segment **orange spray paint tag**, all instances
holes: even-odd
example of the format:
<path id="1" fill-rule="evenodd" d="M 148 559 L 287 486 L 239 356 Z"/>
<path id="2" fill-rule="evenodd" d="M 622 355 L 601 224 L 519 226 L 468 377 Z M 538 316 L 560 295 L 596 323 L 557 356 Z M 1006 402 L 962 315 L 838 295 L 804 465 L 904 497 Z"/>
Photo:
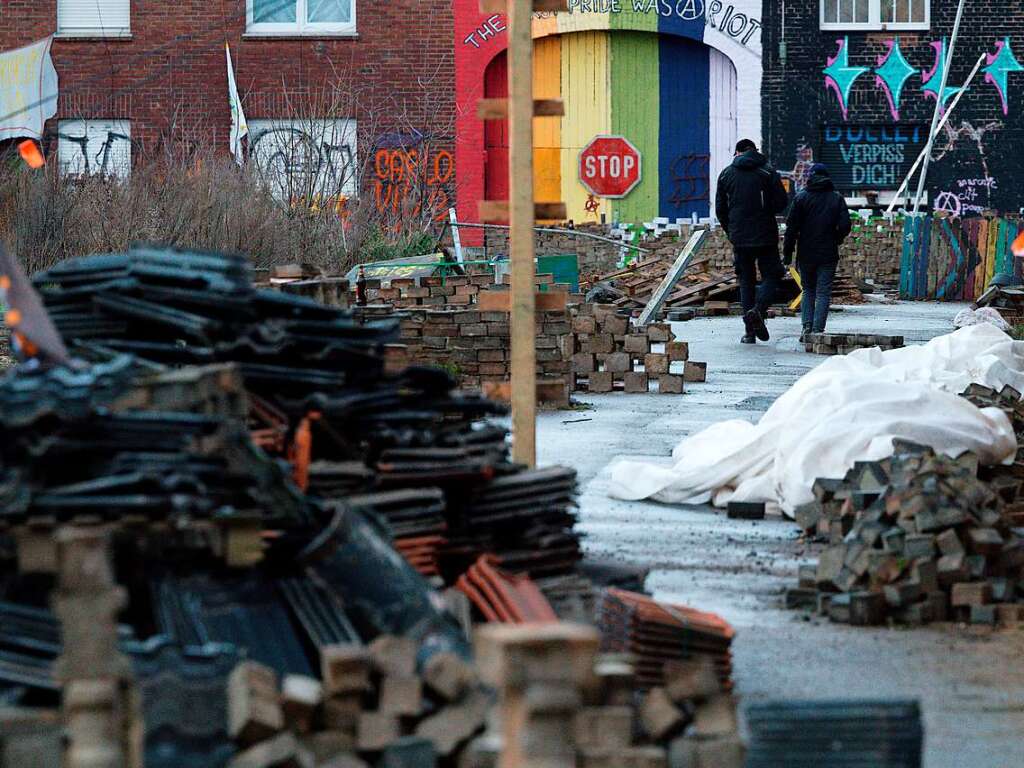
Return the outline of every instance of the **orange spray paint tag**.
<path id="1" fill-rule="evenodd" d="M 1012 246 L 1012 250 L 1015 256 L 1024 256 L 1024 232 L 1022 232 L 1015 240 Z"/>

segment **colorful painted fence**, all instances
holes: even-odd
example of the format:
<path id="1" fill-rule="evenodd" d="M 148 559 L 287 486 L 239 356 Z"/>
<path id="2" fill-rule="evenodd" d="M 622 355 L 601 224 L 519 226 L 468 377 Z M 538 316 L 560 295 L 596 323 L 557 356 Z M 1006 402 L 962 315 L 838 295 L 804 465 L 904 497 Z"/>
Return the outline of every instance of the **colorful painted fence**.
<path id="1" fill-rule="evenodd" d="M 900 294 L 902 298 L 956 301 L 970 301 L 981 295 L 995 274 L 1007 272 L 1023 278 L 1021 261 L 1013 257 L 1011 245 L 1024 226 L 1020 220 L 1001 218 L 979 218 L 961 219 L 936 216 L 905 219 L 901 265 Z"/>

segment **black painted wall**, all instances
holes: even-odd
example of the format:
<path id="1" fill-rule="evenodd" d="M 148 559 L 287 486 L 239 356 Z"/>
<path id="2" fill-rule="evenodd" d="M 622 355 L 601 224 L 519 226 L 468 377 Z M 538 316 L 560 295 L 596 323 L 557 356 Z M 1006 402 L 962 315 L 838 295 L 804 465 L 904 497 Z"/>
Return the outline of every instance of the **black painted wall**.
<path id="1" fill-rule="evenodd" d="M 935 66 L 937 55 L 932 43 L 951 36 L 957 5 L 956 0 L 932 0 L 931 27 L 928 32 L 824 31 L 819 30 L 819 0 L 785 0 L 785 47 L 783 56 L 783 3 L 778 0 L 765 0 L 763 10 L 764 79 L 762 104 L 765 148 L 776 168 L 795 173 L 797 187 L 810 160 L 846 158 L 851 162 L 837 171 L 848 187 L 842 191 L 859 194 L 871 189 L 895 189 L 902 177 L 889 186 L 902 155 L 907 169 L 921 146 L 892 146 L 912 140 L 915 127 L 927 131 L 936 102 L 922 91 L 923 76 Z M 998 90 L 980 71 L 937 140 L 927 186 L 931 200 L 941 209 L 955 211 L 966 217 L 991 209 L 1002 213 L 1019 211 L 1024 203 L 1024 71 L 1014 71 L 1014 59 L 1024 65 L 1024 3 L 1019 0 L 968 0 L 949 78 L 949 86 L 962 85 L 981 54 L 998 54 L 997 44 L 1008 37 L 1013 59 L 1004 53 L 997 63 L 1007 65 L 1006 113 Z M 915 71 L 905 82 L 899 106 L 898 125 L 884 90 L 877 86 L 875 73 L 892 40 L 898 40 L 903 56 Z M 824 71 L 843 38 L 848 38 L 848 66 L 869 68 L 852 85 L 845 117 L 835 91 L 826 87 Z M 845 144 L 826 145 L 823 132 L 826 126 Z"/>

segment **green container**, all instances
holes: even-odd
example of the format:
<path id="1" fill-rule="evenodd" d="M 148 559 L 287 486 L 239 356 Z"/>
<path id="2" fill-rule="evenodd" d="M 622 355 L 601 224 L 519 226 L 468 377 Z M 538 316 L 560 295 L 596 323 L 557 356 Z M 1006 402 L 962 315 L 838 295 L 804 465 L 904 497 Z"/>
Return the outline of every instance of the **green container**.
<path id="1" fill-rule="evenodd" d="M 555 283 L 568 285 L 572 293 L 579 292 L 579 273 L 578 256 L 574 254 L 551 254 L 553 255 L 538 256 L 536 260 L 537 264 L 537 274 L 553 274 Z M 547 286 L 541 286 L 541 290 L 547 290 Z"/>

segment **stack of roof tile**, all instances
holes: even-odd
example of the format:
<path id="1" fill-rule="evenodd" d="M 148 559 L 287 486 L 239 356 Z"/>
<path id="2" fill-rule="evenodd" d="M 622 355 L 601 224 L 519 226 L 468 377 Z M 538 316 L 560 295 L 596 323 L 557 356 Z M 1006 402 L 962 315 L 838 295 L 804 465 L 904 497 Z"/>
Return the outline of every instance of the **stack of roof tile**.
<path id="1" fill-rule="evenodd" d="M 923 730 L 919 705 L 914 701 L 810 701 L 806 702 L 770 702 L 747 706 L 746 717 L 750 738 L 746 767 L 753 768 L 801 768 L 805 766 L 848 766 L 852 768 L 918 768 L 922 764 Z"/>
<path id="2" fill-rule="evenodd" d="M 558 621 L 558 617 L 537 585 L 525 575 L 512 575 L 498 568 L 498 558 L 484 555 L 457 580 L 456 588 L 465 594 L 488 622 L 519 623 L 546 623 Z"/>
<path id="3" fill-rule="evenodd" d="M 731 690 L 732 659 L 730 647 L 735 631 L 729 624 L 716 615 L 677 605 L 660 603 L 646 596 L 617 589 L 608 589 L 598 599 L 597 622 L 602 632 L 602 650 L 615 653 L 629 653 L 635 657 L 637 682 L 644 690 L 664 685 L 664 666 L 667 661 L 707 657 L 713 661 L 723 689 Z"/>
<path id="4" fill-rule="evenodd" d="M 445 552 L 446 567 L 451 572 L 462 573 L 484 553 L 494 553 L 503 568 L 513 572 L 524 572 L 535 578 L 543 576 L 571 572 L 582 557 L 578 533 L 573 530 L 575 519 L 576 472 L 559 466 L 541 469 L 515 472 L 501 476 L 461 497 L 451 499 L 449 519 L 449 545 Z"/>

